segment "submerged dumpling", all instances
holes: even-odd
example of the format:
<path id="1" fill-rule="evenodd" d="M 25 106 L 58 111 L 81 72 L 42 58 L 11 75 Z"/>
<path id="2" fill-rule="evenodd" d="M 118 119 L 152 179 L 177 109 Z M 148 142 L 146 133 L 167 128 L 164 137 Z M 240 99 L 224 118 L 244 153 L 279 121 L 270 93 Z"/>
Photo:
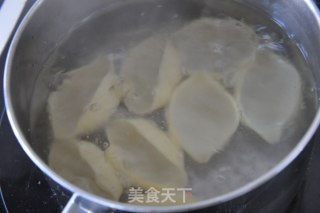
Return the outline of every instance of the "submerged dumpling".
<path id="1" fill-rule="evenodd" d="M 94 179 L 99 187 L 110 194 L 113 198 L 113 199 L 117 200 L 120 198 L 123 189 L 121 183 L 116 175 L 116 173 L 112 166 L 106 161 L 104 155 L 104 151 L 100 150 L 97 146 L 88 142 L 84 142 L 82 141 L 77 144 L 81 158 L 89 165 L 93 171 L 94 175 Z"/>
<path id="2" fill-rule="evenodd" d="M 78 149 L 77 145 L 77 141 L 70 139 L 66 139 L 64 140 L 60 140 L 56 141 L 51 145 L 48 159 L 48 163 L 49 167 L 53 169 L 55 172 L 71 183 L 87 191 L 100 196 L 108 198 L 112 198 L 109 193 L 106 192 L 97 185 L 95 181 L 94 174 L 92 169 L 85 161 L 81 159 Z"/>
<path id="3" fill-rule="evenodd" d="M 122 94 L 121 93 L 121 83 L 118 77 L 115 72 L 111 69 L 101 82 L 98 88 L 93 96 L 91 100 L 84 108 L 83 113 L 80 118 L 77 127 L 77 135 L 87 135 L 92 133 L 102 127 L 106 124 L 109 118 L 116 110 L 120 102 Z"/>
<path id="4" fill-rule="evenodd" d="M 64 138 L 68 138 L 75 134 L 77 123 L 83 111 L 84 106 L 90 102 L 91 98 L 94 94 L 98 86 L 104 77 L 109 71 L 112 67 L 111 62 L 105 58 L 101 58 L 88 65 L 71 71 L 65 74 L 65 78 L 61 86 L 55 91 L 50 94 L 48 101 L 48 106 L 49 116 L 53 132 L 54 137 L 59 139 Z"/>
<path id="5" fill-rule="evenodd" d="M 257 58 L 254 66 L 250 70 L 246 72 L 242 81 L 237 88 L 237 98 L 242 114 L 242 119 L 245 124 L 256 132 L 269 143 L 276 143 L 280 141 L 284 125 L 290 120 L 297 110 L 301 99 L 301 94 L 302 90 L 301 79 L 295 67 L 280 56 L 273 53 L 269 50 L 262 50 L 257 54 Z"/>
<path id="6" fill-rule="evenodd" d="M 146 114 L 151 112 L 156 109 L 160 108 L 167 104 L 174 89 L 181 79 L 181 69 L 180 58 L 178 52 L 164 36 L 155 36 L 157 37 L 152 37 L 144 41 L 130 51 L 128 56 L 124 61 L 120 74 L 124 81 L 124 85 L 126 93 L 124 98 L 124 102 L 129 110 L 134 113 L 141 114 Z"/>
<path id="7" fill-rule="evenodd" d="M 190 23 L 177 32 L 173 37 L 173 44 L 178 49 L 181 54 L 182 65 L 186 68 L 187 75 L 202 70 L 206 70 L 219 73 L 223 81 L 227 84 L 232 84 L 227 81 L 233 81 L 234 75 L 241 69 L 245 68 L 251 64 L 254 60 L 257 47 L 257 35 L 251 27 L 239 21 L 230 18 L 222 19 L 201 18 Z"/>
<path id="8" fill-rule="evenodd" d="M 194 74 L 187 80 L 177 87 L 167 110 L 167 121 L 171 135 L 196 162 L 203 163 L 208 162 L 212 155 L 221 150 L 227 143 L 238 127 L 240 118 L 237 106 L 231 95 L 218 83 L 212 79 L 210 75 L 204 72 L 200 72 Z"/>
<path id="9" fill-rule="evenodd" d="M 118 119 L 111 122 L 107 129 L 107 136 L 110 142 L 110 146 L 106 151 L 106 156 L 119 171 L 123 174 L 128 177 L 128 181 L 133 185 L 146 188 L 151 187 L 184 187 L 187 182 L 187 176 L 184 167 L 184 161 L 183 154 L 169 139 L 166 134 L 157 127 L 156 124 L 151 121 L 136 118 L 138 119 Z"/>

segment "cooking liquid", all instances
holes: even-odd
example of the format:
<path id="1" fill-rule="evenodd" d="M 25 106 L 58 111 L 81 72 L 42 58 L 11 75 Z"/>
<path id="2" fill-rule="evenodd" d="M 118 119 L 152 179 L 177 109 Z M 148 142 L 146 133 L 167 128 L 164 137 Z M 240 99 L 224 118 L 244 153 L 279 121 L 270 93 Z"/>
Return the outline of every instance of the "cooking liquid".
<path id="1" fill-rule="evenodd" d="M 229 144 L 219 153 L 214 155 L 207 164 L 198 164 L 185 154 L 185 164 L 189 179 L 188 188 L 192 188 L 192 194 L 199 200 L 220 196 L 238 189 L 260 177 L 274 167 L 287 156 L 300 140 L 308 128 L 316 112 L 317 99 L 312 76 L 303 53 L 295 42 L 270 18 L 243 5 L 230 2 L 228 5 L 217 3 L 214 9 L 204 7 L 199 3 L 188 1 L 183 5 L 176 6 L 175 1 L 149 1 L 148 3 L 131 5 L 116 5 L 112 8 L 102 10 L 85 19 L 65 36 L 43 66 L 44 72 L 50 75 L 40 75 L 35 91 L 34 100 L 42 85 L 46 84 L 51 91 L 55 90 L 63 80 L 63 73 L 73 69 L 87 64 L 100 55 L 106 55 L 113 60 L 117 73 L 127 53 L 131 48 L 150 36 L 159 33 L 171 33 L 193 20 L 203 17 L 221 18 L 230 17 L 237 19 L 253 27 L 258 35 L 260 40 L 259 48 L 268 48 L 288 59 L 298 70 L 302 80 L 303 88 L 301 104 L 294 118 L 284 126 L 282 139 L 279 143 L 271 145 L 258 136 L 253 130 L 241 125 L 231 139 Z M 33 144 L 38 144 L 39 140 L 52 142 L 46 105 L 42 105 L 42 110 L 31 113 L 34 122 L 31 131 Z M 162 130 L 167 130 L 167 125 L 164 116 L 164 109 L 160 109 L 144 117 L 154 120 Z M 89 135 L 84 138 L 97 144 L 103 149 L 108 148 L 108 142 L 104 134 Z M 121 104 L 116 114 L 126 117 L 132 115 Z M 48 146 L 37 148 L 42 150 L 44 159 L 48 152 Z M 237 8 L 237 13 L 231 13 L 228 8 Z M 122 201 L 126 201 L 127 195 L 123 194 Z M 41 103 L 35 100 L 34 105 Z M 39 105 L 32 108 L 39 109 Z"/>

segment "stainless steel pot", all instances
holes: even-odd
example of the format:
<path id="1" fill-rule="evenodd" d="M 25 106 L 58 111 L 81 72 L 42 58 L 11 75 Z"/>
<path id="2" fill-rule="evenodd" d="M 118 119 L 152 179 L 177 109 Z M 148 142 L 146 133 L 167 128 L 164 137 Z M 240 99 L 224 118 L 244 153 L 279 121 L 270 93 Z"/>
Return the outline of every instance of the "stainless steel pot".
<path id="1" fill-rule="evenodd" d="M 116 4 L 130 2 L 144 2 L 142 0 L 38 0 L 25 17 L 14 37 L 8 54 L 5 71 L 4 88 L 7 111 L 10 122 L 17 138 L 24 150 L 38 167 L 55 182 L 71 191 L 73 195 L 64 211 L 69 212 L 176 212 L 196 210 L 215 212 L 280 212 L 286 208 L 299 187 L 304 176 L 309 154 L 312 146 L 312 138 L 314 137 L 320 121 L 320 112 L 317 113 L 310 127 L 302 139 L 286 158 L 266 174 L 247 185 L 235 191 L 225 195 L 196 203 L 183 206 L 165 207 L 142 207 L 120 203 L 101 198 L 84 191 L 72 185 L 52 171 L 45 162 L 45 154 L 46 140 L 42 144 L 32 142 L 30 134 L 30 127 L 32 123 L 30 116 L 31 106 L 31 99 L 33 95 L 35 83 L 40 74 L 43 64 L 52 53 L 56 46 L 67 33 L 82 20 L 101 8 L 112 7 Z M 320 14 L 312 0 L 233 0 L 240 4 L 245 4 L 270 16 L 282 26 L 300 46 L 305 52 L 316 82 L 316 88 L 320 87 L 320 55 L 318 51 L 320 47 Z M 224 4 L 227 9 L 229 0 L 150 0 L 148 2 L 172 4 L 172 7 L 180 7 L 184 5 L 189 5 L 190 13 L 202 7 L 214 8 L 216 4 Z M 48 88 L 44 87 L 38 101 L 46 101 L 45 97 L 49 92 Z M 232 7 L 227 11 L 237 13 Z"/>

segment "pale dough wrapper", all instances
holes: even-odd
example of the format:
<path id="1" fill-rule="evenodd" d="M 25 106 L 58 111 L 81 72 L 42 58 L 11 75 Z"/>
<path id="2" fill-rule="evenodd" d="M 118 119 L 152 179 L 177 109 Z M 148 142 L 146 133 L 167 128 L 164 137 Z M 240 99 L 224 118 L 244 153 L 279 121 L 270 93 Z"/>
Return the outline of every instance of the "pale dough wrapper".
<path id="1" fill-rule="evenodd" d="M 294 116 L 298 109 L 302 93 L 302 84 L 301 79 L 296 68 L 280 56 L 273 53 L 269 50 L 260 50 L 257 56 L 255 64 L 251 69 L 246 72 L 236 91 L 236 95 L 242 115 L 242 122 L 259 134 L 263 139 L 272 144 L 280 141 L 285 124 Z"/>
<path id="2" fill-rule="evenodd" d="M 88 135 L 99 129 L 105 125 L 106 125 L 111 115 L 116 111 L 121 99 L 122 94 L 122 90 L 121 83 L 118 76 L 116 74 L 113 69 L 110 69 L 107 75 L 104 77 L 95 93 L 92 98 L 90 102 L 84 107 L 83 113 L 80 118 L 77 127 L 77 135 Z"/>
<path id="3" fill-rule="evenodd" d="M 173 39 L 173 45 L 177 48 L 181 55 L 182 64 L 186 69 L 186 74 L 190 74 L 202 70 L 219 73 L 222 78 L 221 81 L 228 86 L 232 85 L 238 71 L 246 68 L 252 64 L 255 58 L 255 54 L 258 46 L 258 41 L 257 36 L 253 28 L 241 22 L 231 18 L 220 19 L 202 18 L 188 24 L 174 34 Z"/>
<path id="4" fill-rule="evenodd" d="M 96 91 L 98 86 L 104 77 L 112 67 L 111 62 L 106 58 L 101 58 L 88 65 L 71 71 L 65 74 L 65 78 L 61 86 L 55 91 L 50 94 L 48 101 L 48 105 L 49 117 L 51 124 L 54 138 L 68 138 L 76 134 L 76 130 L 78 121 L 80 117 L 83 112 L 84 107 L 90 102 L 91 98 Z"/>
<path id="5" fill-rule="evenodd" d="M 167 120 L 171 137 L 196 161 L 200 163 L 207 163 L 213 155 L 223 149 L 237 129 L 239 124 L 240 118 L 239 111 L 233 98 L 225 89 L 208 74 L 205 72 L 199 72 L 194 74 L 188 79 L 177 87 L 167 110 Z"/>
<path id="6" fill-rule="evenodd" d="M 110 142 L 110 146 L 106 151 L 106 158 L 111 161 L 112 165 L 128 178 L 132 185 L 145 188 L 152 187 L 160 188 L 163 187 L 184 187 L 187 183 L 187 175 L 184 168 L 184 160 L 183 153 L 169 139 L 166 134 L 157 127 L 154 122 L 143 119 L 138 118 L 134 119 L 118 119 L 111 122 L 106 129 L 108 138 Z"/>
<path id="7" fill-rule="evenodd" d="M 53 169 L 58 174 L 71 183 L 77 186 L 82 189 L 97 195 L 111 199 L 115 199 L 110 194 L 106 192 L 96 184 L 94 173 L 91 167 L 81 158 L 77 145 L 77 141 L 73 139 L 65 139 L 56 141 L 51 145 L 48 159 L 48 163 L 49 167 Z"/>
<path id="8" fill-rule="evenodd" d="M 123 78 L 125 91 L 124 102 L 129 110 L 130 111 L 137 114 L 146 114 L 151 112 L 166 105 L 170 99 L 173 91 L 176 86 L 180 81 L 182 77 L 181 70 L 180 56 L 176 49 L 172 45 L 164 36 L 155 36 L 157 37 L 152 37 L 144 41 L 130 51 L 127 57 L 124 61 L 119 75 Z"/>
<path id="9" fill-rule="evenodd" d="M 121 196 L 123 189 L 119 177 L 116 176 L 116 172 L 113 168 L 105 159 L 104 152 L 95 145 L 88 142 L 80 141 L 82 142 L 77 143 L 80 155 L 84 161 L 89 164 L 94 173 L 94 179 L 99 187 L 110 194 L 114 200 L 118 200 Z"/>

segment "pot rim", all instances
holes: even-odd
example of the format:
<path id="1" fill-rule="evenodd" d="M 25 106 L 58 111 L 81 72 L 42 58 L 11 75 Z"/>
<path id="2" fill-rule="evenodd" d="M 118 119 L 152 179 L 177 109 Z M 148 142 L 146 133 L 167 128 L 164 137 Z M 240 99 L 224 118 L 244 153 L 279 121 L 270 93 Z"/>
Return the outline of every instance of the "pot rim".
<path id="1" fill-rule="evenodd" d="M 148 207 L 122 203 L 97 196 L 83 190 L 65 180 L 56 173 L 37 155 L 28 142 L 21 129 L 13 108 L 11 93 L 11 81 L 12 64 L 17 48 L 17 46 L 24 31 L 35 12 L 40 9 L 44 0 L 39 0 L 34 3 L 23 19 L 16 32 L 10 45 L 5 65 L 4 78 L 4 93 L 5 105 L 7 112 L 8 118 L 14 133 L 22 148 L 32 161 L 48 176 L 56 182 L 76 195 L 80 197 L 100 205 L 110 208 L 124 211 L 143 212 L 180 212 L 200 209 L 220 204 L 231 200 L 241 196 L 259 187 L 277 175 L 282 171 L 295 159 L 296 159 L 305 148 L 317 130 L 320 122 L 320 109 L 318 108 L 316 115 L 309 128 L 298 144 L 296 146 L 284 159 L 273 168 L 263 175 L 251 182 L 233 191 L 223 195 L 191 204 L 187 204 L 179 206 L 157 207 Z M 320 13 L 315 4 L 312 0 L 304 0 L 317 22 L 317 26 L 320 30 Z"/>

